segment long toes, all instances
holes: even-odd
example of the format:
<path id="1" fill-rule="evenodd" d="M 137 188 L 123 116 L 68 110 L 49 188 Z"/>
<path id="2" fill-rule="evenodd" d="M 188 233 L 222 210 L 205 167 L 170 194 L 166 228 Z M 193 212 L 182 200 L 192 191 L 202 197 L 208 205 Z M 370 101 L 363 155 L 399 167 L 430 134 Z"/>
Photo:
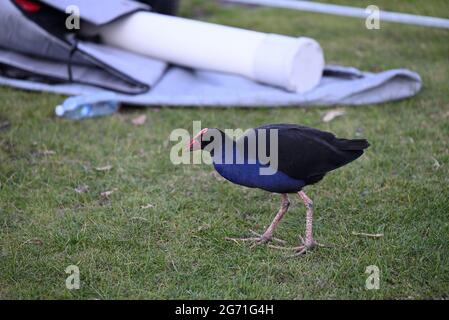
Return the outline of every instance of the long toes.
<path id="1" fill-rule="evenodd" d="M 260 240 L 260 238 L 253 237 L 245 238 L 234 238 L 226 237 L 225 240 L 237 242 L 241 241 L 242 242 L 256 242 Z"/>
<path id="2" fill-rule="evenodd" d="M 292 247 L 288 247 L 273 245 L 269 245 L 267 246 L 273 249 L 282 250 L 293 251 L 297 251 L 302 249 L 303 247 L 304 246 Z"/>
<path id="3" fill-rule="evenodd" d="M 253 242 L 253 243 L 250 247 L 250 248 L 254 248 L 260 245 L 263 245 L 269 242 L 269 240 L 267 239 L 261 238 L 257 240 Z"/>
<path id="4" fill-rule="evenodd" d="M 273 237 L 272 240 L 274 241 L 282 244 L 286 244 L 287 242 L 284 240 L 276 238 Z"/>
<path id="5" fill-rule="evenodd" d="M 306 245 L 307 244 L 305 244 L 295 247 L 286 247 L 273 245 L 269 245 L 269 247 L 274 249 L 281 250 L 294 251 L 293 255 L 286 256 L 289 257 L 296 257 L 304 255 L 315 247 L 315 243 L 314 243 Z"/>
<path id="6" fill-rule="evenodd" d="M 232 241 L 236 243 L 243 242 L 248 243 L 252 243 L 251 248 L 252 248 L 258 245 L 262 245 L 267 243 L 271 241 L 271 239 L 266 237 L 261 236 L 259 237 L 238 238 L 232 238 L 226 237 L 225 240 L 230 241 Z"/>
<path id="7" fill-rule="evenodd" d="M 296 252 L 293 254 L 288 256 L 286 256 L 291 258 L 296 257 L 302 256 L 304 255 L 312 249 L 307 246 L 303 245 L 302 246 L 291 248 L 289 249 L 292 249 Z"/>
<path id="8" fill-rule="evenodd" d="M 284 244 L 288 243 L 286 241 L 275 237 L 271 237 L 267 242 L 271 242 L 270 241 L 281 243 Z M 250 230 L 251 233 L 256 236 L 260 238 L 264 238 L 264 236 L 252 230 Z"/>
<path id="9" fill-rule="evenodd" d="M 308 252 L 308 248 L 307 247 L 303 247 L 302 249 L 297 251 L 296 253 L 292 255 L 292 257 L 296 257 L 304 255 Z"/>
<path id="10" fill-rule="evenodd" d="M 260 237 L 258 238 L 262 237 L 262 235 L 252 230 L 250 230 L 250 233 L 257 237 Z"/>
<path id="11" fill-rule="evenodd" d="M 255 235 L 255 238 L 254 238 L 257 244 L 263 244 L 269 242 L 273 240 L 273 238 L 269 238 L 263 235 L 261 235 L 252 230 L 249 231 L 254 235 Z"/>
<path id="12" fill-rule="evenodd" d="M 304 255 L 309 252 L 313 250 L 317 245 L 318 247 L 318 243 L 314 242 L 309 243 L 305 243 L 297 248 L 296 252 L 295 253 L 292 257 L 296 257 Z"/>
<path id="13" fill-rule="evenodd" d="M 334 247 L 333 245 L 318 243 L 319 242 L 315 242 L 315 246 L 326 248 L 334 248 Z"/>
<path id="14" fill-rule="evenodd" d="M 256 239 L 253 244 L 252 244 L 250 248 L 253 248 L 259 245 L 262 245 L 267 243 L 271 240 L 262 237 L 260 238 L 256 238 Z"/>

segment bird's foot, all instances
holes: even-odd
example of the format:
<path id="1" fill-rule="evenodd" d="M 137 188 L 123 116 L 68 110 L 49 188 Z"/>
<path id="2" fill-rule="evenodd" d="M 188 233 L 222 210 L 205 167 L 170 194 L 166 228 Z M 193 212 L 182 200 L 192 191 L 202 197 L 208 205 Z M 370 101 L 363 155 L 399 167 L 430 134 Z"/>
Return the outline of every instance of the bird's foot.
<path id="1" fill-rule="evenodd" d="M 269 247 L 274 249 L 283 250 L 294 251 L 294 254 L 289 257 L 294 257 L 301 256 L 312 250 L 316 247 L 328 247 L 325 245 L 321 244 L 317 242 L 313 239 L 308 239 L 304 240 L 301 236 L 300 239 L 302 244 L 300 246 L 292 247 L 287 247 L 271 245 Z"/>
<path id="2" fill-rule="evenodd" d="M 302 245 L 299 245 L 301 246 L 295 248 L 295 253 L 291 256 L 294 257 L 295 257 L 303 255 L 312 250 L 316 247 L 321 245 L 313 240 L 311 241 L 305 241 L 307 242 L 302 241 Z"/>
<path id="3" fill-rule="evenodd" d="M 254 235 L 253 237 L 239 238 L 232 238 L 226 237 L 225 239 L 229 241 L 240 242 L 245 242 L 252 243 L 252 247 L 253 247 L 271 242 L 277 242 L 281 244 L 285 244 L 287 242 L 286 241 L 273 237 L 270 235 L 265 234 L 261 235 L 251 230 L 249 231 Z"/>

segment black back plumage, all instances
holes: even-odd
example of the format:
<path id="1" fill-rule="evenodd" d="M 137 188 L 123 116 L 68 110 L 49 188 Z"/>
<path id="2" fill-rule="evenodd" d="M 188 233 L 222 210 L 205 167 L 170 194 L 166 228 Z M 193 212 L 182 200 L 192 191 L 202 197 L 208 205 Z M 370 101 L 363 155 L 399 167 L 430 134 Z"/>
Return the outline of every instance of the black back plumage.
<path id="1" fill-rule="evenodd" d="M 268 131 L 274 129 L 278 131 L 278 170 L 293 178 L 305 181 L 308 185 L 313 184 L 321 180 L 327 172 L 334 170 L 351 162 L 358 158 L 363 154 L 363 150 L 369 147 L 368 141 L 364 139 L 358 139 L 350 140 L 337 138 L 334 134 L 309 127 L 292 124 L 269 124 L 254 129 L 257 131 L 263 129 Z M 270 135 L 267 131 L 267 150 L 270 150 Z"/>

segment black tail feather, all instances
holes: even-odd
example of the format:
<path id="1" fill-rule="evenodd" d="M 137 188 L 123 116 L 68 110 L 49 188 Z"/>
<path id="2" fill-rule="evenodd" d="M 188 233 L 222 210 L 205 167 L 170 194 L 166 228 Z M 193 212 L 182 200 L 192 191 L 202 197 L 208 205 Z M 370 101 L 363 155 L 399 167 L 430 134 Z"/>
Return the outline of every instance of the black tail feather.
<path id="1" fill-rule="evenodd" d="M 365 139 L 355 139 L 351 140 L 345 139 L 339 139 L 339 146 L 338 146 L 340 150 L 349 151 L 360 151 L 366 149 L 370 146 L 369 142 Z"/>

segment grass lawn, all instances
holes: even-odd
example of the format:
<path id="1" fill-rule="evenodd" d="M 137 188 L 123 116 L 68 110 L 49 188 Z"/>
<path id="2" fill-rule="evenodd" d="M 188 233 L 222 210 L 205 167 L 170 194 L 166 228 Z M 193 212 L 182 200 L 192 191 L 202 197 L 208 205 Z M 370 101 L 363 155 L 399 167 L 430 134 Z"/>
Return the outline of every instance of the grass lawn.
<path id="1" fill-rule="evenodd" d="M 348 114 L 329 123 L 321 122 L 326 108 L 243 109 L 168 108 L 137 109 L 105 118 L 75 122 L 54 118 L 53 109 L 64 97 L 50 94 L 26 92 L 3 87 L 0 91 L 0 299 L 68 298 L 83 299 L 146 298 L 276 299 L 347 298 L 367 299 L 449 298 L 449 31 L 437 29 L 382 23 L 381 30 L 368 31 L 362 20 L 278 9 L 223 6 L 211 1 L 183 0 L 182 15 L 247 28 L 292 35 L 306 35 L 317 39 L 323 46 L 329 63 L 336 63 L 373 71 L 404 67 L 419 72 L 425 84 L 419 96 L 399 102 L 346 108 Z M 169 133 L 176 128 L 191 129 L 193 120 L 201 120 L 204 127 L 248 128 L 267 123 L 289 122 L 313 126 L 350 138 L 360 136 L 368 138 L 372 146 L 361 159 L 327 176 L 321 183 L 306 190 L 315 202 L 315 235 L 318 241 L 335 247 L 320 248 L 302 258 L 286 259 L 284 253 L 264 247 L 253 248 L 224 241 L 224 237 L 247 235 L 250 229 L 261 231 L 269 224 L 279 206 L 279 196 L 236 186 L 217 177 L 210 165 L 174 166 L 169 159 L 170 148 Z M 305 229 L 305 208 L 295 196 L 290 209 L 276 235 L 294 245 Z M 384 1 L 376 1 L 386 9 L 444 16 L 449 12 L 448 1 Z M 67 290 L 65 268 L 75 264 L 80 268 L 81 286 L 79 290 Z M 367 290 L 365 269 L 371 265 L 378 266 L 381 274 L 379 290 Z M 142 114 L 148 115 L 148 122 L 138 128 L 130 120 Z M 384 233 L 382 238 L 355 236 L 351 232 Z M 83 194 L 74 190 L 81 186 L 89 186 Z M 95 168 L 111 165 L 111 170 L 100 171 Z M 358 1 L 344 0 L 335 2 L 350 4 Z M 102 191 L 112 191 L 108 197 L 101 196 Z"/>

